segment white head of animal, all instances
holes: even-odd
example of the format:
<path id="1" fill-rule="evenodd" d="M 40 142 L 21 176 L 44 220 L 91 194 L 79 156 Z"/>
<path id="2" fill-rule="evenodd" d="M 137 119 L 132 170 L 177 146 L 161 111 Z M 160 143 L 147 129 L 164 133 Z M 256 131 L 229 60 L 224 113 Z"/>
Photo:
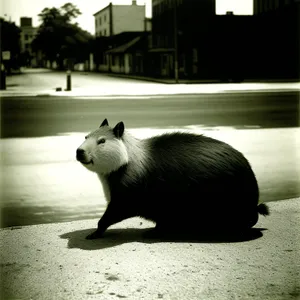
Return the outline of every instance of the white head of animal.
<path id="1" fill-rule="evenodd" d="M 113 129 L 109 125 L 107 119 L 105 119 L 100 126 L 100 127 L 86 136 L 84 141 L 77 150 L 76 155 L 76 159 L 84 166 L 89 170 L 97 173 L 100 175 L 105 175 L 117 170 L 122 166 L 128 164 L 128 153 L 126 147 L 122 141 L 122 137 L 124 133 L 124 122 L 119 122 Z"/>

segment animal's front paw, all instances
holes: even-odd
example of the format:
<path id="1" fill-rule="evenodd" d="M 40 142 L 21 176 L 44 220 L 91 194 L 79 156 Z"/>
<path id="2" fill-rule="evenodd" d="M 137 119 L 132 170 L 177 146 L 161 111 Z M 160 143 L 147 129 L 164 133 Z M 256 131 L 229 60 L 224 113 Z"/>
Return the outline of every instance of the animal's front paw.
<path id="1" fill-rule="evenodd" d="M 96 231 L 93 232 L 87 236 L 86 235 L 86 239 L 88 239 L 88 240 L 101 238 L 103 234 L 102 232 L 96 230 Z"/>

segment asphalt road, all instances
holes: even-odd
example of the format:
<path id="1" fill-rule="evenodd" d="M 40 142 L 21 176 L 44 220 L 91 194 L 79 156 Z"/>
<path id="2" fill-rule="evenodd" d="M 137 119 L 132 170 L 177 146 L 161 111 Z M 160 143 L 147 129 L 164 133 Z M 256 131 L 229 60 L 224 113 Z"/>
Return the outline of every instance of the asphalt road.
<path id="1" fill-rule="evenodd" d="M 55 135 L 66 132 L 87 132 L 98 126 L 101 121 L 107 117 L 111 123 L 123 120 L 127 127 L 155 127 L 197 125 L 212 126 L 232 126 L 238 128 L 251 127 L 266 128 L 299 127 L 299 92 L 255 92 L 245 93 L 234 93 L 167 96 L 139 98 L 101 98 L 37 97 L 6 97 L 1 99 L 1 138 L 18 137 L 33 137 Z"/>

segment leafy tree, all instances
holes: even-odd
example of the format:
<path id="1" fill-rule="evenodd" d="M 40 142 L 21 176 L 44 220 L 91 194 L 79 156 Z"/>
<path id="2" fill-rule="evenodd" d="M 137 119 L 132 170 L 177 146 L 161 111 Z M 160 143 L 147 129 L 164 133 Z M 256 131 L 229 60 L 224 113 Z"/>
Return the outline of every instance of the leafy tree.
<path id="1" fill-rule="evenodd" d="M 79 9 L 77 7 L 70 3 L 65 3 L 61 8 L 61 9 L 63 13 L 63 17 L 67 20 L 65 21 L 69 22 L 73 19 L 77 18 L 81 13 Z"/>
<path id="2" fill-rule="evenodd" d="M 2 51 L 10 51 L 11 60 L 7 61 L 2 61 L 2 57 L 1 56 L 1 60 L 5 67 L 9 74 L 10 73 L 11 68 L 18 68 L 18 63 L 20 52 L 20 33 L 21 31 L 19 27 L 15 25 L 15 23 L 6 21 L 2 18 L 0 18 L 0 33 L 1 31 L 0 38 L 1 38 L 0 43 L 0 53 L 2 53 Z"/>
<path id="3" fill-rule="evenodd" d="M 32 46 L 35 51 L 40 50 L 44 53 L 46 59 L 51 61 L 52 64 L 55 60 L 59 67 L 63 69 L 63 63 L 65 59 L 71 59 L 76 62 L 79 62 L 87 59 L 90 47 L 90 43 L 92 39 L 92 35 L 80 28 L 77 24 L 71 22 L 82 13 L 80 11 L 77 7 L 70 3 L 66 3 L 62 7 L 58 8 L 53 7 L 51 8 L 45 8 L 39 15 L 40 19 L 42 22 L 38 30 L 37 36 L 33 42 Z"/>

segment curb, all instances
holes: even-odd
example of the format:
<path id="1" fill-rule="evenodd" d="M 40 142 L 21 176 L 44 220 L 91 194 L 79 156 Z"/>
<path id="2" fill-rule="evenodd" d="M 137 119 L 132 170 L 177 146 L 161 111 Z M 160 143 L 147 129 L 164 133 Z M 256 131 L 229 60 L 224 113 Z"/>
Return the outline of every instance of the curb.
<path id="1" fill-rule="evenodd" d="M 160 97 L 169 96 L 167 97 L 176 96 L 188 96 L 207 95 L 220 94 L 220 93 L 224 94 L 253 93 L 285 93 L 300 92 L 300 89 L 286 88 L 287 89 L 280 88 L 282 89 L 261 89 L 253 90 L 255 89 L 235 90 L 208 91 L 201 91 L 197 92 L 193 91 L 189 93 L 185 92 L 186 93 L 179 93 L 177 92 L 173 93 L 169 91 L 165 93 L 160 93 L 154 94 L 156 93 L 146 94 L 112 94 L 114 93 L 102 94 L 98 93 L 92 94 L 82 94 L 70 91 L 71 94 L 66 94 L 69 92 L 57 92 L 41 93 L 37 92 L 33 93 L 25 92 L 21 93 L 15 92 L 10 92 L 0 93 L 0 98 L 13 97 L 82 97 L 96 98 L 119 97 Z"/>

